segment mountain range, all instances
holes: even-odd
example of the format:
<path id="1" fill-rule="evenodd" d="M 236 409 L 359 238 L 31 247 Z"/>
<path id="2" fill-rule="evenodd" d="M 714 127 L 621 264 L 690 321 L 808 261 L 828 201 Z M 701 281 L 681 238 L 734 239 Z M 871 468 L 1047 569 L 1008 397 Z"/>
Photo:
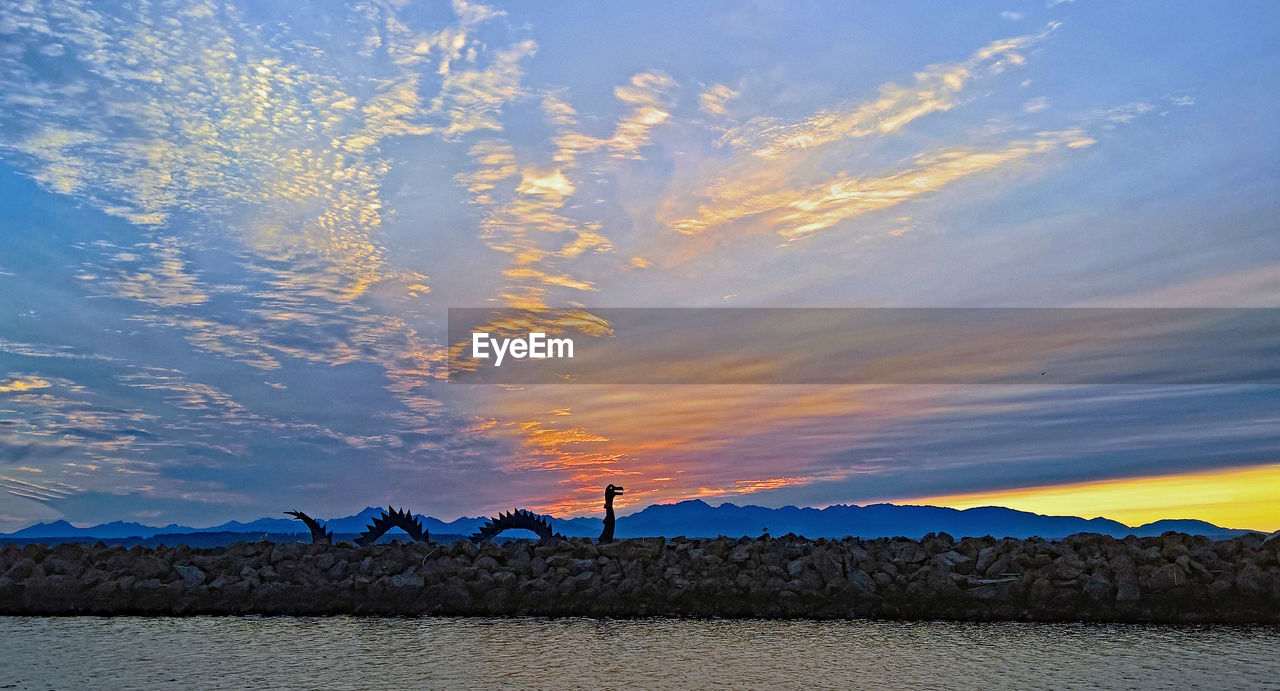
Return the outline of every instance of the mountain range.
<path id="1" fill-rule="evenodd" d="M 850 535 L 866 538 L 903 536 L 917 538 L 931 532 L 945 532 L 954 536 L 1037 537 L 1054 538 L 1085 532 L 1105 534 L 1120 538 L 1130 535 L 1155 536 L 1170 531 L 1224 538 L 1251 532 L 1220 527 L 1200 520 L 1163 520 L 1134 527 L 1109 519 L 1043 515 L 1001 507 L 984 507 L 961 510 L 932 506 L 877 504 L 864 506 L 834 505 L 821 509 L 790 506 L 775 508 L 724 503 L 714 507 L 699 499 L 676 503 L 653 505 L 617 520 L 617 537 L 679 536 L 704 537 L 793 533 L 812 538 L 837 538 Z M 290 518 L 263 517 L 246 523 L 235 521 L 200 529 L 173 524 L 158 527 L 118 521 L 80 528 L 64 520 L 34 525 L 9 534 L 0 534 L 0 539 L 111 539 L 225 533 L 251 535 L 306 534 L 304 524 Z M 465 517 L 447 522 L 428 516 L 417 515 L 432 535 L 471 535 L 488 519 Z M 355 515 L 321 521 L 338 536 L 359 534 L 382 509 L 369 506 Z M 592 517 L 552 520 L 555 531 L 568 537 L 595 537 L 601 532 L 602 519 Z"/>

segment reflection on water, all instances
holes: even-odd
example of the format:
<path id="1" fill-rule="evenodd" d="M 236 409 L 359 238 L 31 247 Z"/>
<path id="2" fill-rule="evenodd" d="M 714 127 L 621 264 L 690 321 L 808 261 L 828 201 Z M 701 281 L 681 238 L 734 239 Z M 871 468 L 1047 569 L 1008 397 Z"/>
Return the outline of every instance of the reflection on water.
<path id="1" fill-rule="evenodd" d="M 104 688 L 145 686 L 217 688 L 404 688 L 452 686 L 562 687 L 567 686 L 846 686 L 866 683 L 921 687 L 1016 687 L 1021 688 L 1193 686 L 1280 688 L 1280 629 L 1269 627 L 1180 627 L 1117 625 L 847 621 L 492 619 L 291 618 L 34 618 L 0 617 L 0 688 Z"/>

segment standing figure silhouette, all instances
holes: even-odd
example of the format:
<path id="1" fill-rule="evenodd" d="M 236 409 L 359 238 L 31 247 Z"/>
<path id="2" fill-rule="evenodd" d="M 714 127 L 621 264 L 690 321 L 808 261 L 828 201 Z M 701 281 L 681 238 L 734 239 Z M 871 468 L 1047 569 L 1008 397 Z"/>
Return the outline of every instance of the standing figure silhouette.
<path id="1" fill-rule="evenodd" d="M 623 494 L 624 487 L 610 484 L 605 488 L 605 507 L 606 515 L 604 521 L 604 527 L 599 539 L 599 543 L 606 543 L 614 541 L 615 517 L 613 503 L 615 496 Z"/>

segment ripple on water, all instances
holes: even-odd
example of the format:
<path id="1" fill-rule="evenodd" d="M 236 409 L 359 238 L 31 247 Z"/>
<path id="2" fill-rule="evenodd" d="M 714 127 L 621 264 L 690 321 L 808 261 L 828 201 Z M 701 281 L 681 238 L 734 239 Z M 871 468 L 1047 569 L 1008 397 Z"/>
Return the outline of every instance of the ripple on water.
<path id="1" fill-rule="evenodd" d="M 563 687 L 568 686 L 847 686 L 861 684 L 922 687 L 989 686 L 1028 688 L 1177 686 L 1280 688 L 1280 628 L 1269 627 L 850 621 L 511 619 L 326 617 L 56 618 L 0 617 L 0 686 L 12 688 L 96 688 L 148 686 L 212 688 L 405 688 L 455 686 Z"/>

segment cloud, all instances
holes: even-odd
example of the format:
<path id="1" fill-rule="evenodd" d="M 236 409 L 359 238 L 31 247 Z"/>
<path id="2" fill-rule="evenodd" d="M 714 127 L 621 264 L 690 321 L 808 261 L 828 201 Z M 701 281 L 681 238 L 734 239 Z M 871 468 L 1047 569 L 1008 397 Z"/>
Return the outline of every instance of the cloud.
<path id="1" fill-rule="evenodd" d="M 699 95 L 699 104 L 702 111 L 711 115 L 720 116 L 727 115 L 727 104 L 739 96 L 738 92 L 723 84 L 713 84 Z"/>
<path id="2" fill-rule="evenodd" d="M 915 81 L 910 85 L 887 84 L 881 87 L 878 97 L 873 100 L 831 110 L 824 110 L 793 124 L 750 124 L 726 137 L 735 147 L 748 150 L 759 159 L 775 159 L 795 150 L 810 149 L 842 140 L 895 132 L 917 119 L 936 112 L 949 110 L 956 105 L 958 95 L 970 81 L 982 75 L 1000 73 L 1009 67 L 1023 64 L 1025 60 L 1021 52 L 1047 37 L 1058 26 L 1051 23 L 1042 33 L 994 41 L 977 50 L 966 61 L 929 66 L 915 75 Z"/>
<path id="3" fill-rule="evenodd" d="M 48 374 L 76 357 L 121 366 L 113 357 L 62 346 L 3 340 L 0 351 L 43 360 L 48 370 L 4 384 L 23 413 L 23 424 L 0 427 L 0 446 L 25 457 L 68 459 L 59 471 L 102 493 L 240 504 L 242 494 L 179 479 L 170 472 L 177 459 L 208 454 L 221 459 L 260 454 L 264 440 L 372 451 L 412 459 L 427 453 L 450 459 L 486 446 L 468 436 L 435 389 L 447 352 L 409 323 L 431 288 L 428 277 L 399 265 L 383 243 L 384 222 L 395 213 L 382 191 L 391 165 L 387 143 L 426 138 L 455 139 L 500 127 L 502 108 L 521 95 L 522 62 L 537 50 L 530 39 L 480 41 L 473 33 L 503 13 L 476 4 L 454 2 L 455 19 L 447 26 L 422 31 L 390 7 L 352 6 L 341 33 L 310 33 L 320 26 L 299 15 L 282 21 L 248 20 L 238 7 L 159 2 L 145 10 L 72 2 L 9 4 L 0 8 L 7 49 L 0 53 L 0 148 L 39 185 L 136 225 L 137 236 L 113 247 L 95 242 L 76 253 L 78 288 L 134 311 L 122 327 L 166 348 L 124 356 L 140 366 L 191 356 L 171 345 L 168 332 L 181 334 L 203 365 L 242 385 L 245 374 L 278 396 L 310 389 L 289 372 L 305 364 L 372 366 L 363 381 L 390 396 L 362 418 L 360 431 L 268 414 L 208 383 L 151 368 L 73 385 Z M 476 142 L 472 148 L 488 175 L 466 181 L 480 195 L 510 175 L 501 169 L 515 154 L 500 143 Z M 44 70 L 22 58 L 37 50 L 57 68 Z M 601 245 L 585 234 L 575 251 L 581 254 Z M 34 380 L 51 384 L 35 393 Z M 547 281 L 573 282 L 551 273 Z"/>
<path id="4" fill-rule="evenodd" d="M 541 196 L 555 202 L 561 202 L 567 197 L 573 194 L 575 187 L 565 176 L 561 169 L 542 171 L 532 165 L 522 170 L 520 182 L 515 191 L 520 194 Z"/>
<path id="5" fill-rule="evenodd" d="M 653 130 L 670 119 L 671 99 L 678 84 L 662 72 L 639 72 L 614 89 L 614 97 L 627 107 L 608 137 L 598 137 L 583 133 L 577 112 L 557 91 L 543 93 L 539 104 L 544 115 L 555 131 L 551 161 L 537 159 L 521 164 L 512 146 L 494 138 L 472 148 L 473 170 L 456 176 L 458 181 L 469 188 L 471 204 L 485 208 L 480 222 L 482 240 L 492 249 L 509 257 L 509 264 L 501 273 L 506 282 L 498 296 L 507 307 L 546 309 L 550 296 L 567 291 L 595 291 L 594 281 L 576 275 L 567 263 L 614 250 L 614 244 L 604 233 L 601 222 L 571 215 L 567 208 L 579 189 L 584 175 L 602 175 L 621 162 L 640 159 L 642 148 L 650 143 Z"/>
<path id="6" fill-rule="evenodd" d="M 48 12 L 60 21 L 47 23 L 39 6 L 9 6 L 4 20 L 15 27 L 11 38 L 34 45 L 54 35 L 74 50 L 59 58 L 64 69 L 37 72 L 21 62 L 5 57 L 6 145 L 23 159 L 35 178 L 54 191 L 87 199 L 109 213 L 144 227 L 164 227 L 175 214 L 189 213 L 227 220 L 252 208 L 255 222 L 233 224 L 247 229 L 239 239 L 263 253 L 321 255 L 346 275 L 350 295 L 359 295 L 372 284 L 395 275 L 373 237 L 383 218 L 378 182 L 387 168 L 376 147 L 384 138 L 432 132 L 433 126 L 422 121 L 418 75 L 405 69 L 389 80 L 374 80 L 354 71 L 339 76 L 326 64 L 304 67 L 288 49 L 272 49 L 265 29 L 246 26 L 232 7 L 220 20 L 203 4 L 183 9 L 163 3 L 157 10 L 168 18 L 159 23 L 120 7 L 115 13 L 70 2 Z M 12 99 L 33 89 L 50 97 L 36 102 Z"/>
<path id="7" fill-rule="evenodd" d="M 1240 308 L 1244 307 L 1267 308 L 1280 308 L 1280 261 L 1272 261 L 1234 271 L 1230 271 L 1192 280 L 1187 280 L 1156 288 L 1112 297 L 1092 300 L 1081 306 L 1098 307 L 1136 307 L 1140 308 L 1169 307 Z"/>
<path id="8" fill-rule="evenodd" d="M 1093 143 L 1080 131 L 1046 132 L 1033 139 L 1013 142 L 1004 148 L 986 151 L 951 149 L 918 156 L 912 166 L 885 174 L 869 177 L 840 176 L 802 188 L 784 188 L 785 180 L 763 175 L 726 182 L 709 191 L 710 201 L 699 206 L 695 215 L 675 219 L 669 225 L 682 234 L 698 234 L 714 227 L 750 217 L 788 239 L 795 239 L 869 212 L 897 206 L 971 176 L 995 171 L 1032 156 L 1048 153 L 1062 147 L 1077 148 Z"/>
<path id="9" fill-rule="evenodd" d="M 1154 110 L 1154 106 L 1145 102 L 1135 102 L 1118 106 L 1096 110 L 1093 115 L 1096 118 L 1112 124 L 1127 124 L 1140 116 Z"/>
<path id="10" fill-rule="evenodd" d="M 585 154 L 602 150 L 615 159 L 634 159 L 639 157 L 639 150 L 648 143 L 653 129 L 671 118 L 671 97 L 678 85 L 672 78 L 662 72 L 641 72 L 633 76 L 628 84 L 616 87 L 613 93 L 619 101 L 631 107 L 617 123 L 612 137 L 598 138 L 577 131 L 577 123 L 571 108 L 567 109 L 559 100 L 544 100 L 544 109 L 562 131 L 557 140 L 558 150 L 554 156 L 555 162 L 568 163 Z"/>
<path id="11" fill-rule="evenodd" d="M 758 118 L 730 130 L 723 138 L 732 150 L 727 160 L 714 159 L 679 176 L 658 210 L 658 220 L 682 235 L 695 235 L 736 222 L 752 230 L 770 230 L 790 241 L 830 228 L 844 221 L 921 198 L 961 180 L 1006 169 L 1025 160 L 1057 150 L 1083 148 L 1095 142 L 1079 128 L 1030 133 L 1022 137 L 973 145 L 943 146 L 919 155 L 899 166 L 871 173 L 840 170 L 852 156 L 864 155 L 889 137 L 902 135 L 908 125 L 928 115 L 948 111 L 962 103 L 963 90 L 980 79 L 989 78 L 1025 62 L 1024 53 L 1053 33 L 1058 25 L 1052 22 L 1042 32 L 993 41 L 975 50 L 965 61 L 931 65 L 918 72 L 910 86 L 890 82 L 880 87 L 875 98 L 821 111 L 791 123 Z M 1047 108 L 1047 100 L 1031 100 L 1024 109 L 1028 114 Z M 1011 129 L 1003 125 L 980 139 L 991 140 Z"/>
<path id="12" fill-rule="evenodd" d="M 1033 113 L 1042 111 L 1048 108 L 1049 106 L 1047 98 L 1043 97 L 1037 97 L 1026 102 L 1023 107 L 1023 112 L 1028 113 Z"/>
<path id="13" fill-rule="evenodd" d="M 459 184 L 464 185 L 472 196 L 471 203 L 488 204 L 493 202 L 488 195 L 498 183 L 517 174 L 516 161 L 513 148 L 507 143 L 495 140 L 483 140 L 474 144 L 469 153 L 477 167 L 473 171 L 456 174 L 455 179 Z"/>
<path id="14" fill-rule="evenodd" d="M 492 64 L 482 69 L 470 69 L 451 71 L 445 78 L 440 95 L 431 103 L 431 113 L 444 113 L 449 120 L 442 130 L 446 137 L 453 138 L 478 130 L 502 130 L 497 117 L 502 107 L 522 94 L 519 85 L 522 74 L 521 62 L 536 53 L 537 45 L 533 40 L 525 40 L 496 53 Z"/>
<path id="15" fill-rule="evenodd" d="M 31 390 L 47 388 L 51 386 L 50 382 L 44 379 L 32 376 L 20 376 L 14 377 L 12 376 L 7 379 L 0 379 L 0 393 L 19 392 L 31 391 Z"/>
<path id="16" fill-rule="evenodd" d="M 120 506 L 149 517 L 259 515 L 290 491 L 329 509 L 363 497 L 408 501 L 430 488 L 439 512 L 492 510 L 518 499 L 544 511 L 596 512 L 602 480 L 626 477 L 629 503 L 750 494 L 758 501 L 904 497 L 903 489 L 955 494 L 982 482 L 1060 483 L 1078 462 L 1097 477 L 1119 453 L 1136 468 L 1174 458 L 1181 468 L 1209 462 L 1181 436 L 1139 420 L 1131 412 L 1157 406 L 1168 417 L 1203 408 L 1199 399 L 1124 400 L 1067 392 L 1068 403 L 1011 392 L 746 387 L 472 389 L 442 385 L 448 349 L 437 329 L 441 301 L 556 308 L 538 320 L 503 325 L 608 334 L 591 304 L 659 302 L 885 299 L 881 293 L 925 295 L 928 256 L 966 246 L 940 243 L 957 187 L 986 196 L 1108 138 L 1108 128 L 1193 99 L 1167 95 L 1072 117 L 1058 98 L 1019 96 L 1008 74 L 1033 57 L 1055 29 L 987 43 L 886 81 L 859 99 L 840 94 L 796 115 L 796 101 L 751 88 L 753 74 L 702 82 L 697 63 L 671 63 L 672 75 L 643 65 L 594 92 L 540 83 L 564 59 L 559 36 L 508 25 L 500 10 L 460 1 L 425 14 L 403 2 L 359 3 L 317 15 L 283 6 L 160 2 L 146 8 L 73 2 L 10 3 L 0 8 L 0 147 L 13 165 L 43 189 L 113 218 L 78 210 L 43 243 L 11 233 L 4 290 L 15 284 L 25 318 L 0 343 L 0 467 L 14 515 L 117 513 Z M 1272 272 L 1260 271 L 1138 297 L 1274 295 Z M 1204 422 L 1195 433 L 1224 435 L 1240 457 L 1258 448 L 1263 419 L 1222 430 Z M 876 263 L 904 278 L 874 286 L 861 275 Z M 1117 421 L 1115 435 L 1079 435 L 1100 416 Z M 1050 440 L 1039 447 L 1007 429 L 1012 423 Z M 947 284 L 939 299 L 961 299 L 972 286 Z M 1064 409 L 1076 428 L 1054 427 L 1051 413 Z M 971 105 L 1004 88 L 994 111 Z"/>

